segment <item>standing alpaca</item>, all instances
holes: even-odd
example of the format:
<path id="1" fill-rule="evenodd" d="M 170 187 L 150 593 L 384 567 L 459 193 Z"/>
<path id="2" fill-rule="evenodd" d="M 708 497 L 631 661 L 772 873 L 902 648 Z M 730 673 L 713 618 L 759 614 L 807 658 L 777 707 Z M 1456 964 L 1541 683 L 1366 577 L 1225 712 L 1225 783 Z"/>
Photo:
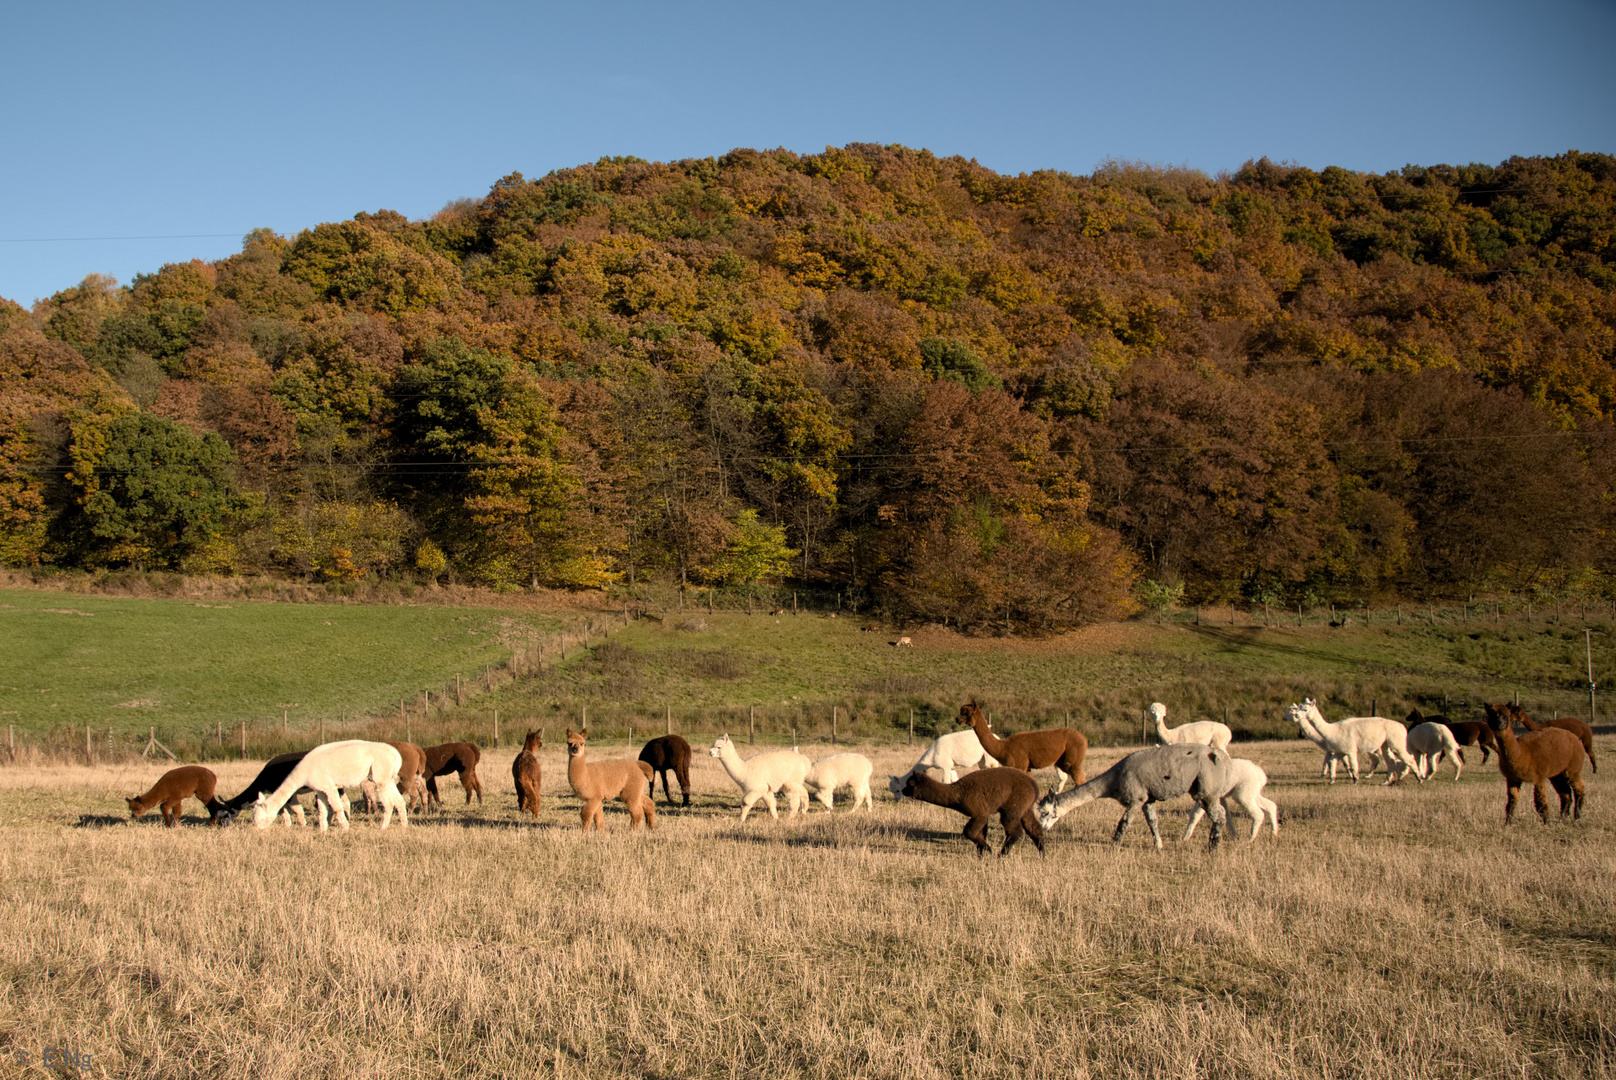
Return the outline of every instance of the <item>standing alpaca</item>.
<path id="1" fill-rule="evenodd" d="M 945 734 L 932 742 L 909 771 L 900 776 L 889 776 L 888 788 L 899 802 L 903 797 L 903 788 L 910 776 L 927 769 L 936 769 L 942 772 L 945 783 L 955 783 L 959 778 L 957 770 L 961 768 L 983 768 L 996 766 L 997 762 L 983 747 L 974 730 L 966 729 Z"/>
<path id="2" fill-rule="evenodd" d="M 1047 830 L 1069 811 L 1099 798 L 1114 798 L 1126 808 L 1113 836 L 1113 843 L 1119 842 L 1138 809 L 1142 809 L 1158 850 L 1163 849 L 1155 803 L 1190 794 L 1212 821 L 1209 848 L 1219 845 L 1227 818 L 1222 799 L 1232 788 L 1228 753 L 1198 744 L 1150 747 L 1131 753 L 1101 775 L 1065 793 L 1050 792 L 1038 804 L 1039 821 Z"/>
<path id="3" fill-rule="evenodd" d="M 1451 730 L 1445 723 L 1425 722 L 1409 730 L 1407 737 L 1407 747 L 1416 764 L 1416 770 L 1421 782 L 1435 774 L 1439 763 L 1445 755 L 1454 765 L 1456 771 L 1455 780 L 1459 780 L 1462 774 L 1463 758 L 1457 742 Z"/>
<path id="4" fill-rule="evenodd" d="M 585 759 L 587 731 L 575 732 L 568 728 L 566 734 L 568 754 L 568 780 L 574 791 L 584 802 L 581 812 L 582 829 L 588 831 L 592 824 L 597 831 L 604 831 L 602 803 L 609 798 L 621 798 L 629 810 L 632 831 L 644 820 L 648 829 L 654 829 L 655 815 L 654 801 L 646 794 L 646 787 L 652 776 L 650 766 L 643 762 L 617 759 L 588 764 Z"/>
<path id="5" fill-rule="evenodd" d="M 781 750 L 765 752 L 746 760 L 741 759 L 728 734 L 723 734 L 717 739 L 709 751 L 710 756 L 718 758 L 726 771 L 742 792 L 741 822 L 745 821 L 752 807 L 760 800 L 765 800 L 772 818 L 779 819 L 773 794 L 783 788 L 786 793 L 789 812 L 793 815 L 807 808 L 808 798 L 805 781 L 812 764 L 808 758 L 795 750 Z"/>
<path id="6" fill-rule="evenodd" d="M 300 788 L 307 787 L 315 792 L 319 829 L 326 830 L 328 813 L 334 814 L 339 825 L 345 829 L 350 825 L 341 790 L 368 782 L 377 786 L 384 809 L 382 828 L 388 828 L 393 810 L 397 809 L 402 825 L 408 826 L 406 802 L 396 786 L 402 760 L 398 751 L 385 743 L 348 740 L 321 745 L 308 751 L 273 792 L 260 795 L 254 803 L 253 824 L 260 829 L 269 827 L 287 802 Z"/>
<path id="7" fill-rule="evenodd" d="M 998 738 L 992 731 L 981 709 L 973 702 L 961 707 L 960 720 L 972 728 L 988 754 L 1004 765 L 1030 773 L 1034 769 L 1054 766 L 1061 772 L 1056 791 L 1064 790 L 1068 776 L 1075 785 L 1085 781 L 1083 763 L 1088 747 L 1087 738 L 1074 729 L 1064 727 L 1016 733 L 1006 740 Z"/>
<path id="8" fill-rule="evenodd" d="M 542 732 L 530 730 L 527 734 L 522 749 L 513 761 L 512 773 L 518 800 L 518 812 L 525 810 L 537 818 L 540 807 L 541 767 L 537 757 L 537 751 L 542 748 Z"/>
<path id="9" fill-rule="evenodd" d="M 412 812 L 426 809 L 428 795 L 425 782 L 426 760 L 424 749 L 417 744 L 406 742 L 389 742 L 388 745 L 399 751 L 402 763 L 399 778 L 400 791 L 406 795 L 409 808 Z M 367 812 L 372 811 L 370 792 L 366 791 Z"/>
<path id="10" fill-rule="evenodd" d="M 856 811 L 862 802 L 868 810 L 874 811 L 870 786 L 873 764 L 867 757 L 856 753 L 843 753 L 815 760 L 804 780 L 806 788 L 815 793 L 827 810 L 833 810 L 834 790 L 841 785 L 849 787 L 854 798 L 852 810 Z"/>
<path id="11" fill-rule="evenodd" d="M 639 753 L 639 760 L 648 764 L 653 772 L 661 775 L 665 797 L 670 806 L 673 802 L 668 781 L 668 771 L 672 770 L 681 785 L 682 805 L 687 808 L 690 804 L 691 784 L 689 774 L 692 750 L 688 742 L 681 735 L 669 734 L 649 740 Z M 654 797 L 655 777 L 651 782 L 651 793 Z"/>
<path id="12" fill-rule="evenodd" d="M 1187 723 L 1176 728 L 1168 728 L 1165 722 L 1166 706 L 1159 702 L 1150 704 L 1149 711 L 1155 722 L 1157 736 L 1164 745 L 1183 744 L 1199 744 L 1211 746 L 1216 749 L 1226 750 L 1232 739 L 1232 730 L 1226 725 L 1217 721 L 1203 721 Z"/>
<path id="13" fill-rule="evenodd" d="M 969 817 L 962 834 L 976 845 L 979 859 L 987 852 L 986 828 L 992 816 L 998 814 L 1006 837 L 999 853 L 1001 857 L 1018 841 L 1023 832 L 1030 836 L 1040 852 L 1044 851 L 1044 828 L 1032 811 L 1038 796 L 1037 784 L 1022 770 L 994 767 L 972 773 L 952 784 L 943 784 L 918 771 L 906 781 L 903 795 L 950 809 Z"/>
<path id="14" fill-rule="evenodd" d="M 1507 707 L 1488 703 L 1485 707 L 1487 723 L 1497 738 L 1499 746 L 1499 766 L 1506 783 L 1507 793 L 1505 812 L 1506 825 L 1511 823 L 1522 783 L 1531 783 L 1534 788 L 1534 805 L 1544 824 L 1548 823 L 1547 784 L 1552 784 L 1560 797 L 1562 820 L 1569 812 L 1578 820 L 1586 789 L 1581 774 L 1585 749 L 1574 734 L 1561 728 L 1543 728 L 1516 738 Z"/>
<path id="15" fill-rule="evenodd" d="M 218 818 L 221 824 L 228 823 L 244 807 L 252 803 L 261 795 L 275 790 L 305 755 L 306 750 L 281 754 L 269 759 L 254 779 L 239 793 L 231 799 L 223 800 Z M 283 807 L 282 815 L 289 825 L 291 817 L 294 813 L 299 826 L 306 824 L 302 806 L 296 797 L 309 789 L 302 788 Z"/>
<path id="16" fill-rule="evenodd" d="M 139 818 L 155 806 L 160 806 L 164 825 L 173 828 L 179 821 L 183 799 L 193 797 L 209 811 L 210 823 L 219 824 L 223 804 L 215 798 L 216 776 L 212 771 L 202 766 L 193 765 L 179 767 L 168 771 L 143 795 L 126 799 L 132 820 Z"/>
<path id="17" fill-rule="evenodd" d="M 474 791 L 481 807 L 483 801 L 482 789 L 476 768 L 480 760 L 480 750 L 474 743 L 454 742 L 426 748 L 426 786 L 431 802 L 441 807 L 441 800 L 436 782 L 438 776 L 458 772 L 468 806 Z"/>
<path id="18" fill-rule="evenodd" d="M 1424 722 L 1438 723 L 1448 727 L 1461 751 L 1457 760 L 1463 761 L 1462 747 L 1479 746 L 1485 765 L 1490 759 L 1490 755 L 1498 751 L 1496 737 L 1484 722 L 1455 722 L 1442 715 L 1424 716 L 1418 708 L 1413 708 L 1405 720 L 1411 730 Z"/>
<path id="19" fill-rule="evenodd" d="M 1345 760 L 1354 783 L 1361 780 L 1357 755 L 1361 751 L 1370 756 L 1370 775 L 1384 755 L 1387 767 L 1387 785 L 1402 775 L 1392 769 L 1394 761 L 1406 771 L 1416 771 L 1407 749 L 1407 730 L 1400 724 L 1384 718 L 1351 718 L 1332 724 L 1326 721 L 1313 700 L 1309 698 L 1301 705 L 1291 705 L 1287 711 L 1288 718 L 1298 724 L 1302 734 L 1325 750 L 1325 767 L 1332 785 L 1335 781 L 1337 761 Z"/>
<path id="20" fill-rule="evenodd" d="M 1255 763 L 1245 759 L 1230 758 L 1229 764 L 1232 787 L 1222 800 L 1226 812 L 1231 809 L 1231 801 L 1242 808 L 1254 820 L 1250 840 L 1255 841 L 1259 834 L 1266 814 L 1271 824 L 1273 836 L 1277 839 L 1279 822 L 1276 804 L 1262 794 L 1268 778 L 1265 771 Z M 1193 810 L 1182 840 L 1189 840 L 1206 812 L 1198 802 Z"/>
<path id="21" fill-rule="evenodd" d="M 1529 731 L 1536 732 L 1553 728 L 1567 731 L 1576 737 L 1582 745 L 1587 756 L 1593 772 L 1597 774 L 1597 762 L 1594 756 L 1592 729 L 1588 722 L 1572 717 L 1557 717 L 1545 722 L 1530 717 L 1520 705 L 1506 704 L 1499 707 Z"/>

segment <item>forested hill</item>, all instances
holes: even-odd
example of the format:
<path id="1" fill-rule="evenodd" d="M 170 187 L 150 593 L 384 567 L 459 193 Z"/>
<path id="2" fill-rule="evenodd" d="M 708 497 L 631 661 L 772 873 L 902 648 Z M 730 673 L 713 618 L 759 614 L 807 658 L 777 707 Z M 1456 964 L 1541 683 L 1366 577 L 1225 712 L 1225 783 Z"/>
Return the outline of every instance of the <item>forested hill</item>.
<path id="1" fill-rule="evenodd" d="M 900 147 L 855 145 L 817 155 L 751 151 L 665 164 L 616 157 L 530 181 L 516 174 L 420 223 L 384 209 L 285 238 L 259 230 L 228 260 L 167 265 L 127 287 L 93 276 L 29 310 L 0 301 L 0 560 L 10 563 L 284 573 L 337 581 L 408 572 L 509 586 L 772 582 L 839 589 L 898 614 L 985 629 L 1045 630 L 1112 615 L 1182 584 L 1188 599 L 1337 600 L 1489 588 L 1606 588 L 1616 501 L 1616 157 L 1594 153 L 1370 174 L 1253 163 L 1228 177 L 1116 164 L 1085 177 L 1053 172 L 1014 176 Z"/>

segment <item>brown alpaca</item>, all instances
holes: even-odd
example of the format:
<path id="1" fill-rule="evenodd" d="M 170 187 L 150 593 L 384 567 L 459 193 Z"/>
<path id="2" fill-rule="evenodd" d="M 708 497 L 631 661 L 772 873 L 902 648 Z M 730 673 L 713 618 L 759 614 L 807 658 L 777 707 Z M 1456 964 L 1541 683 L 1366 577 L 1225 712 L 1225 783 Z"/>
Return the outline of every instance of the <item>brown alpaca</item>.
<path id="1" fill-rule="evenodd" d="M 973 729 L 986 752 L 1005 766 L 1027 772 L 1040 768 L 1053 766 L 1070 778 L 1074 784 L 1081 785 L 1086 779 L 1083 766 L 1088 746 L 1086 737 L 1074 729 L 1064 727 L 1017 733 L 1006 739 L 1001 739 L 992 732 L 980 708 L 974 702 L 961 706 L 960 720 Z M 1062 778 L 1058 790 L 1063 789 L 1066 781 Z"/>
<path id="2" fill-rule="evenodd" d="M 1534 806 L 1546 825 L 1548 821 L 1547 784 L 1552 783 L 1560 797 L 1562 819 L 1570 812 L 1575 820 L 1579 817 L 1586 790 L 1581 774 L 1585 752 L 1581 743 L 1570 732 L 1557 728 L 1547 728 L 1516 737 L 1505 707 L 1487 703 L 1485 707 L 1488 726 L 1498 738 L 1500 771 L 1505 779 L 1508 793 L 1505 810 L 1506 825 L 1511 822 L 1522 784 L 1531 783 L 1534 788 Z"/>
<path id="3" fill-rule="evenodd" d="M 1597 762 L 1594 755 L 1592 729 L 1588 722 L 1573 717 L 1557 717 L 1545 722 L 1530 717 L 1520 705 L 1506 704 L 1499 707 L 1513 717 L 1512 718 L 1530 731 L 1535 732 L 1553 728 L 1567 731 L 1576 737 L 1582 745 L 1587 756 L 1593 772 L 1597 774 Z"/>
<path id="4" fill-rule="evenodd" d="M 528 731 L 522 750 L 513 761 L 512 773 L 518 800 L 518 812 L 525 810 L 537 818 L 540 806 L 541 766 L 537 757 L 537 751 L 542 748 L 542 734 L 537 731 Z"/>
<path id="5" fill-rule="evenodd" d="M 201 766 L 192 765 L 175 768 L 165 773 L 149 791 L 139 797 L 126 799 L 132 819 L 138 819 L 155 806 L 160 806 L 165 826 L 173 827 L 178 823 L 183 799 L 193 796 L 209 810 L 210 821 L 216 822 L 223 805 L 215 799 L 216 775 L 210 770 Z"/>
<path id="6" fill-rule="evenodd" d="M 668 771 L 672 770 L 675 776 L 680 781 L 684 807 L 689 807 L 691 787 L 689 773 L 692 751 L 688 742 L 679 735 L 671 734 L 655 738 L 646 743 L 639 755 L 639 760 L 648 764 L 653 772 L 661 775 L 665 796 L 669 804 L 673 802 L 668 783 Z M 650 792 L 654 797 L 655 781 L 653 777 Z"/>
<path id="7" fill-rule="evenodd" d="M 581 811 L 582 828 L 587 832 L 593 823 L 596 830 L 604 831 L 602 803 L 609 798 L 621 798 L 627 806 L 631 817 L 631 830 L 637 827 L 643 818 L 649 828 L 654 828 L 655 814 L 654 802 L 645 792 L 653 774 L 649 763 L 620 759 L 588 764 L 585 759 L 585 744 L 588 731 L 574 732 L 568 727 L 566 734 L 568 753 L 568 779 L 573 791 L 585 801 Z"/>
<path id="8" fill-rule="evenodd" d="M 425 783 L 426 760 L 424 748 L 409 742 L 387 742 L 388 745 L 399 751 L 402 761 L 397 783 L 401 793 L 408 799 L 410 811 L 425 810 L 427 802 L 427 789 Z M 365 795 L 368 811 L 373 801 L 372 792 L 367 789 Z"/>
<path id="9" fill-rule="evenodd" d="M 442 805 L 435 778 L 451 773 L 458 773 L 469 805 L 474 791 L 481 806 L 483 801 L 482 788 L 476 770 L 480 757 L 480 751 L 474 744 L 454 741 L 425 749 L 425 764 L 426 786 L 431 802 Z"/>
<path id="10" fill-rule="evenodd" d="M 1033 810 L 1038 797 L 1038 786 L 1026 772 L 1011 768 L 990 768 L 968 774 L 953 784 L 944 784 L 919 771 L 912 774 L 904 786 L 903 795 L 954 810 L 969 817 L 962 834 L 976 845 L 979 858 L 990 849 L 985 835 L 989 819 L 997 812 L 1005 832 L 1005 840 L 998 855 L 1002 856 L 1026 833 L 1042 853 L 1044 831 Z"/>
<path id="11" fill-rule="evenodd" d="M 1455 722 L 1442 715 L 1425 716 L 1415 707 L 1406 718 L 1407 725 L 1412 728 L 1426 722 L 1438 723 L 1448 727 L 1460 747 L 1479 746 L 1483 755 L 1483 764 L 1490 760 L 1490 754 L 1499 752 L 1496 737 L 1486 724 L 1478 722 Z"/>

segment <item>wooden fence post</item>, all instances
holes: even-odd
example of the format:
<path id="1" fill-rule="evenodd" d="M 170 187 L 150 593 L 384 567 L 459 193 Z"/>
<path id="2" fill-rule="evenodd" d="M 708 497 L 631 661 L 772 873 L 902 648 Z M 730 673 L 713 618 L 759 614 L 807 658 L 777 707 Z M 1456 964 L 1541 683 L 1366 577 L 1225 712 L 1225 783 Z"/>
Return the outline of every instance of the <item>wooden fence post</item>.
<path id="1" fill-rule="evenodd" d="M 14 723 L 8 726 L 8 751 L 11 763 L 15 763 L 15 736 Z"/>
<path id="2" fill-rule="evenodd" d="M 837 744 L 837 720 L 839 707 L 833 705 L 833 712 L 831 730 L 831 742 L 833 746 Z"/>
<path id="3" fill-rule="evenodd" d="M 914 727 L 913 708 L 908 709 L 908 742 L 911 747 L 913 743 Z"/>
<path id="4" fill-rule="evenodd" d="M 240 751 L 241 760 L 247 760 L 247 729 L 245 720 L 242 720 L 240 726 L 240 738 L 241 742 Z"/>
<path id="5" fill-rule="evenodd" d="M 93 760 L 91 740 L 91 726 L 87 723 L 85 731 L 85 745 L 86 765 L 93 765 Z"/>
<path id="6" fill-rule="evenodd" d="M 287 734 L 288 730 L 288 719 L 287 710 L 283 709 L 283 724 L 282 726 L 283 736 Z"/>
<path id="7" fill-rule="evenodd" d="M 493 710 L 493 747 L 498 748 L 500 744 L 499 725 L 498 711 L 497 708 Z"/>
<path id="8" fill-rule="evenodd" d="M 666 706 L 665 727 L 665 734 L 671 734 L 671 704 Z"/>
<path id="9" fill-rule="evenodd" d="M 755 742 L 755 706 L 749 706 L 748 739 L 749 745 Z"/>

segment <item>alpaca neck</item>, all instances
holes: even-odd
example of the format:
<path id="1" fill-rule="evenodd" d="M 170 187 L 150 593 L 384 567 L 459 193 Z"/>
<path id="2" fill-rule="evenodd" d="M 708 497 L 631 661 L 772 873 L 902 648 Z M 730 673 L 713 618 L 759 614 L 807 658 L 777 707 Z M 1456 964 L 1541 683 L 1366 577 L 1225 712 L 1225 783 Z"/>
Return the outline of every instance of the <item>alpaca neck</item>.
<path id="1" fill-rule="evenodd" d="M 1501 729 L 1493 733 L 1497 736 L 1499 762 L 1501 771 L 1519 776 L 1529 775 L 1532 771 L 1527 762 L 1526 757 L 1513 731 L 1511 723 L 1506 720 Z"/>
<path id="2" fill-rule="evenodd" d="M 725 740 L 718 744 L 720 762 L 733 781 L 743 786 L 749 774 L 745 762 L 741 759 L 732 742 Z"/>
<path id="3" fill-rule="evenodd" d="M 1113 774 L 1109 771 L 1076 787 L 1069 791 L 1055 795 L 1053 805 L 1058 818 L 1078 807 L 1103 797 L 1114 797 L 1110 787 L 1113 780 Z"/>
<path id="4" fill-rule="evenodd" d="M 568 762 L 568 780 L 575 790 L 580 791 L 587 785 L 588 775 L 588 769 L 582 748 L 576 753 L 569 753 Z"/>
<path id="5" fill-rule="evenodd" d="M 1156 732 L 1163 743 L 1169 743 L 1173 741 L 1170 731 L 1165 722 L 1165 716 L 1161 714 L 1155 714 Z"/>
<path id="6" fill-rule="evenodd" d="M 1003 754 L 1007 746 L 1006 742 L 995 735 L 981 713 L 979 711 L 971 713 L 971 725 L 983 747 L 992 755 L 997 758 Z"/>

